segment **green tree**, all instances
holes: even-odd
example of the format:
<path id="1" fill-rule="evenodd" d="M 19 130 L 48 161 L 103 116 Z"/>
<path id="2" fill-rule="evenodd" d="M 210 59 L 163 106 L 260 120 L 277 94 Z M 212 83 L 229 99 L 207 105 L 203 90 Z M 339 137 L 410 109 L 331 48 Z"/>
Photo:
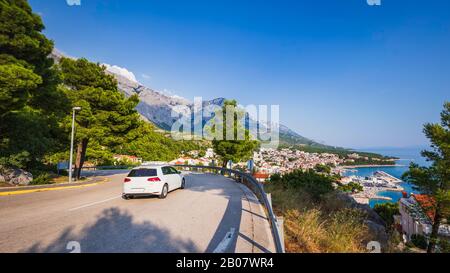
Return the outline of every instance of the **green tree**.
<path id="1" fill-rule="evenodd" d="M 334 191 L 333 183 L 337 182 L 335 178 L 331 176 L 325 175 L 318 173 L 313 170 L 309 170 L 305 171 L 300 169 L 287 174 L 283 176 L 276 174 L 272 175 L 270 180 L 272 184 L 276 185 L 288 190 L 301 190 L 309 194 L 313 198 L 318 201 L 326 194 Z"/>
<path id="2" fill-rule="evenodd" d="M 76 134 L 77 146 L 74 177 L 79 178 L 86 156 L 88 144 L 91 140 L 96 142 L 101 146 L 113 149 L 125 143 L 127 134 L 132 130 L 138 128 L 140 124 L 139 116 L 135 109 L 139 101 L 136 95 L 128 98 L 118 91 L 117 83 L 114 77 L 105 73 L 105 67 L 98 64 L 92 63 L 85 59 L 81 59 L 75 60 L 67 58 L 63 58 L 60 62 L 63 82 L 66 87 L 66 92 L 73 105 L 83 107 L 76 117 L 77 129 Z M 70 125 L 70 117 L 67 117 L 66 123 L 68 128 Z"/>
<path id="3" fill-rule="evenodd" d="M 430 196 L 435 200 L 425 210 L 434 211 L 434 219 L 431 219 L 433 224 L 429 242 L 427 252 L 434 252 L 435 248 L 438 243 L 438 232 L 442 221 L 450 216 L 450 101 L 444 104 L 444 109 L 441 114 L 441 124 L 435 124 L 429 123 L 424 126 L 424 133 L 431 143 L 431 150 L 421 152 L 423 156 L 433 164 L 429 167 L 423 167 L 413 163 L 411 165 L 409 171 L 404 174 L 403 178 L 412 183 L 419 191 Z"/>
<path id="4" fill-rule="evenodd" d="M 389 203 L 377 204 L 374 206 L 374 210 L 385 222 L 387 227 L 390 228 L 394 223 L 394 215 L 398 215 L 399 213 L 399 207 L 398 203 L 393 203 L 387 202 Z"/>
<path id="5" fill-rule="evenodd" d="M 221 111 L 216 112 L 217 118 L 217 123 L 211 128 L 207 128 L 215 137 L 212 142 L 213 148 L 217 156 L 221 159 L 223 168 L 227 166 L 228 161 L 239 162 L 249 160 L 252 156 L 253 152 L 258 146 L 258 142 L 252 139 L 249 130 L 245 128 L 245 124 L 243 121 L 246 115 L 239 109 L 235 100 L 228 100 L 225 101 Z"/>
<path id="6" fill-rule="evenodd" d="M 354 193 L 363 191 L 363 188 L 359 183 L 351 182 L 345 185 L 340 185 L 339 188 L 342 191 L 346 192 L 350 192 Z"/>
<path id="7" fill-rule="evenodd" d="M 170 161 L 178 157 L 182 151 L 188 152 L 187 151 L 200 149 L 200 146 L 191 141 L 176 141 L 160 133 L 156 132 L 154 126 L 142 121 L 139 127 L 135 130 L 129 132 L 126 137 L 127 141 L 117 149 L 115 150 L 117 153 L 133 155 L 143 159 L 145 161 Z"/>
<path id="8" fill-rule="evenodd" d="M 318 172 L 330 174 L 332 169 L 331 168 L 329 165 L 319 164 L 314 167 L 314 168 L 316 172 Z"/>
<path id="9" fill-rule="evenodd" d="M 0 164 L 14 167 L 31 168 L 47 154 L 61 148 L 61 143 L 65 140 L 61 135 L 60 121 L 67 112 L 68 102 L 63 93 L 57 86 L 59 81 L 59 75 L 53 65 L 53 60 L 48 57 L 53 49 L 53 43 L 42 34 L 44 26 L 40 17 L 33 12 L 26 0 L 0 0 Z"/>

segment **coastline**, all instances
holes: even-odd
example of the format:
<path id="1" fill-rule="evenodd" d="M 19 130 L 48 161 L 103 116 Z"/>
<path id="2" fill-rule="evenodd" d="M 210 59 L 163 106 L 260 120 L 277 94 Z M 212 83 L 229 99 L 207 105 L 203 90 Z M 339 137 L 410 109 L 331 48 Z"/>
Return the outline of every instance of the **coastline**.
<path id="1" fill-rule="evenodd" d="M 399 188 L 384 188 L 374 187 L 376 188 L 368 189 L 367 188 L 362 192 L 357 193 L 351 195 L 358 203 L 367 204 L 372 200 L 387 201 L 392 202 L 394 201 L 391 197 L 379 195 L 379 193 L 384 192 L 401 192 L 405 189 L 403 187 Z"/>
<path id="2" fill-rule="evenodd" d="M 358 165 L 342 166 L 338 166 L 345 169 L 367 168 L 371 168 L 384 167 L 393 167 L 391 168 L 398 167 L 407 167 L 407 165 L 394 164 L 392 165 Z"/>
<path id="3" fill-rule="evenodd" d="M 421 149 L 406 149 L 384 150 L 376 149 L 368 151 L 388 156 L 394 155 L 397 159 L 391 164 L 386 164 L 383 162 L 365 165 L 359 166 L 354 165 L 346 166 L 345 161 L 337 168 L 342 170 L 344 176 L 360 176 L 362 177 L 369 176 L 376 171 L 383 171 L 399 179 L 405 170 L 406 172 L 410 162 L 415 162 L 421 165 L 426 165 L 426 164 L 420 154 Z M 404 181 L 397 184 L 400 187 L 396 189 L 389 188 L 379 188 L 381 189 L 371 191 L 367 196 L 360 193 L 358 200 L 359 200 L 373 207 L 375 204 L 386 203 L 386 202 L 395 203 L 402 197 L 402 190 L 408 193 L 416 192 L 409 183 Z"/>
<path id="4" fill-rule="evenodd" d="M 379 171 L 377 175 L 373 175 L 373 177 L 377 177 L 389 183 L 383 186 L 375 186 L 371 185 L 365 186 L 363 184 L 363 191 L 355 194 L 353 196 L 356 202 L 364 204 L 369 204 L 373 201 L 380 201 L 395 202 L 396 200 L 389 194 L 385 195 L 384 193 L 392 192 L 397 192 L 399 193 L 405 190 L 401 183 L 403 183 L 403 181 L 392 175 L 383 171 Z M 386 166 L 379 164 L 381 165 L 365 165 L 361 167 L 357 166 L 350 166 L 342 167 L 344 171 L 349 170 L 360 168 L 377 168 L 378 166 L 387 167 L 397 167 L 400 165 L 390 165 Z"/>

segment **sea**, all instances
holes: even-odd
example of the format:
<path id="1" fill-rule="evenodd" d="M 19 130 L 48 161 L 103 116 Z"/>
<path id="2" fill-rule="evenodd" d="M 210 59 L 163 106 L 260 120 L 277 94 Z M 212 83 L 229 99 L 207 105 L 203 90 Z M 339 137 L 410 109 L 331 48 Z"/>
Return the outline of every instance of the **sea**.
<path id="1" fill-rule="evenodd" d="M 402 175 L 407 171 L 410 163 L 413 162 L 423 166 L 428 166 L 431 164 L 425 160 L 421 155 L 421 151 L 429 147 L 410 147 L 406 148 L 384 148 L 362 149 L 357 151 L 371 152 L 387 156 L 391 156 L 399 158 L 397 162 L 397 166 L 387 167 L 379 167 L 357 168 L 352 172 L 351 170 L 343 174 L 348 176 L 355 175 L 365 177 L 371 176 L 377 171 L 383 171 L 397 178 L 401 179 Z M 392 202 L 397 202 L 402 196 L 402 192 L 382 191 L 378 195 L 392 198 L 392 201 L 372 199 L 370 200 L 369 204 L 372 208 L 377 204 Z M 408 194 L 413 193 L 418 193 L 410 183 L 402 182 L 401 185 Z"/>

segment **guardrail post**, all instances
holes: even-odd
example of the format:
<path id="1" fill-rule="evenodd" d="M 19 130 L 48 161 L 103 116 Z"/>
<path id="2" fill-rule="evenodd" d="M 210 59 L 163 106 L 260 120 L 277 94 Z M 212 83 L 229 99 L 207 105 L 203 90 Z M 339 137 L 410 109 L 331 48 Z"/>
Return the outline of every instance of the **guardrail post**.
<path id="1" fill-rule="evenodd" d="M 276 219 L 276 223 L 278 228 L 277 229 L 279 237 L 281 240 L 281 242 L 283 253 L 285 252 L 284 232 L 284 218 L 281 216 L 277 216 Z"/>

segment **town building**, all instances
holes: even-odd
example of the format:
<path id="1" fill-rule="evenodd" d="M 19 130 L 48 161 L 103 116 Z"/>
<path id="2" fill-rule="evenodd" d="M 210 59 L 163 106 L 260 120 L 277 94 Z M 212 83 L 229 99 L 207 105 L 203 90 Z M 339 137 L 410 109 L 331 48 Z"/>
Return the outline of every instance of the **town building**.
<path id="1" fill-rule="evenodd" d="M 113 155 L 113 160 L 116 162 L 128 162 L 134 164 L 138 164 L 142 163 L 142 159 L 135 156 L 127 155 L 123 155 L 115 154 L 117 155 Z"/>
<path id="2" fill-rule="evenodd" d="M 253 176 L 258 182 L 266 182 L 270 179 L 270 175 L 268 173 L 264 173 L 258 172 L 256 173 L 254 173 Z"/>
<path id="3" fill-rule="evenodd" d="M 431 234 L 433 221 L 435 212 L 433 209 L 434 201 L 429 195 L 411 194 L 410 198 L 404 197 L 399 200 L 399 208 L 400 216 L 398 220 L 401 222 L 399 224 L 408 241 L 411 240 L 411 235 L 420 235 L 427 237 Z M 450 226 L 444 223 L 440 227 L 439 232 L 439 236 L 450 239 Z"/>

